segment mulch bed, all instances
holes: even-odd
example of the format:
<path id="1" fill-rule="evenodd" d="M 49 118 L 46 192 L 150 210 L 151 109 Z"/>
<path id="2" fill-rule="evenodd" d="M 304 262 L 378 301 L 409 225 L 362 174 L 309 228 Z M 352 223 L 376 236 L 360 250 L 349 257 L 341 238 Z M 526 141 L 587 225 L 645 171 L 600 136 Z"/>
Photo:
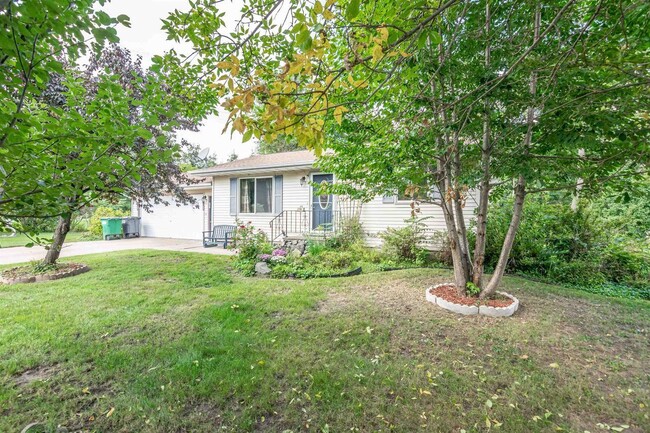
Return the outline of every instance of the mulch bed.
<path id="1" fill-rule="evenodd" d="M 430 290 L 430 293 L 447 301 L 456 304 L 470 306 L 476 306 L 485 305 L 485 306 L 501 308 L 510 306 L 514 301 L 511 299 L 504 296 L 497 295 L 492 298 L 485 300 L 480 300 L 476 297 L 464 296 L 459 296 L 455 287 L 451 285 L 445 285 Z"/>
<path id="2" fill-rule="evenodd" d="M 89 270 L 88 266 L 78 263 L 63 263 L 57 265 L 53 268 L 43 272 L 36 272 L 32 265 L 21 266 L 8 269 L 0 273 L 0 282 L 7 284 L 34 282 L 59 279 L 80 274 Z"/>

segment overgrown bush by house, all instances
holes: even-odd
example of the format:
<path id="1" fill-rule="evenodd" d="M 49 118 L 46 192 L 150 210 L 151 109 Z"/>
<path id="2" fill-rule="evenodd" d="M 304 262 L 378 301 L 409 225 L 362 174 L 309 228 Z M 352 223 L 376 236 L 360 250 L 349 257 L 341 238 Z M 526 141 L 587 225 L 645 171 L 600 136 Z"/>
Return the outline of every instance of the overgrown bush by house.
<path id="1" fill-rule="evenodd" d="M 403 261 L 414 262 L 423 264 L 427 261 L 429 254 L 427 250 L 421 247 L 426 238 L 424 229 L 426 225 L 419 219 L 409 219 L 406 226 L 399 228 L 389 228 L 378 236 L 383 240 L 382 250 L 386 256 L 398 261 Z"/>
<path id="2" fill-rule="evenodd" d="M 120 217 L 129 216 L 130 212 L 125 210 L 113 208 L 113 207 L 100 206 L 95 209 L 92 215 L 89 220 L 88 225 L 88 229 L 92 235 L 101 237 L 102 233 L 101 218 L 112 217 Z"/>
<path id="3" fill-rule="evenodd" d="M 363 240 L 364 238 L 364 233 L 362 224 L 360 221 L 359 217 L 351 217 L 340 220 L 337 234 L 325 240 L 329 247 L 336 248 L 346 248 Z"/>

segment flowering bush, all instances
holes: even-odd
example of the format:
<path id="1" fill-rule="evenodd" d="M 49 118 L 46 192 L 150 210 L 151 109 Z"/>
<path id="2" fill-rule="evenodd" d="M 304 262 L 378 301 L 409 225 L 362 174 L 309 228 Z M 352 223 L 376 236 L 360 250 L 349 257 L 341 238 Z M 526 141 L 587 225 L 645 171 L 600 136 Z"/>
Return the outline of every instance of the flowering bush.
<path id="1" fill-rule="evenodd" d="M 265 233 L 260 229 L 255 228 L 250 221 L 245 224 L 238 220 L 237 221 L 237 228 L 234 234 L 233 242 L 238 251 L 239 260 L 256 260 L 260 254 L 269 253 L 272 251 L 272 246 L 268 241 Z"/>
<path id="2" fill-rule="evenodd" d="M 287 255 L 287 251 L 283 249 L 279 248 L 281 249 L 275 249 L 272 254 L 273 256 L 278 257 L 286 257 Z"/>
<path id="3" fill-rule="evenodd" d="M 269 254 L 260 254 L 258 257 L 259 260 L 265 262 L 269 262 L 272 258 L 273 256 Z"/>
<path id="4" fill-rule="evenodd" d="M 237 228 L 234 234 L 233 243 L 237 250 L 238 255 L 235 260 L 235 267 L 245 275 L 250 276 L 255 274 L 255 264 L 258 260 L 262 260 L 260 256 L 268 256 L 267 260 L 271 259 L 272 246 L 268 241 L 265 233 L 261 230 L 254 227 L 250 221 L 244 224 L 237 219 Z"/>
<path id="5" fill-rule="evenodd" d="M 273 263 L 285 263 L 287 262 L 287 258 L 284 256 L 277 255 L 273 255 L 270 259 L 270 262 Z"/>

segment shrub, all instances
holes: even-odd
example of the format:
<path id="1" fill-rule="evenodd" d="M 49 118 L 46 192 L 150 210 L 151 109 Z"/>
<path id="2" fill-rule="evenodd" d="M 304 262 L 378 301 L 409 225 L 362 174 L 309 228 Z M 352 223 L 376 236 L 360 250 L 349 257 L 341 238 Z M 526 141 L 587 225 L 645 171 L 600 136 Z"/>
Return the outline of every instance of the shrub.
<path id="1" fill-rule="evenodd" d="M 379 250 L 372 248 L 368 247 L 362 239 L 350 245 L 348 249 L 353 256 L 357 261 L 372 263 L 380 263 L 383 259 L 382 255 Z"/>
<path id="2" fill-rule="evenodd" d="M 129 216 L 130 212 L 123 210 L 117 209 L 110 207 L 100 206 L 95 209 L 89 221 L 88 225 L 88 229 L 90 233 L 96 236 L 102 236 L 101 218 L 112 217 L 120 217 Z"/>
<path id="3" fill-rule="evenodd" d="M 326 244 L 331 248 L 344 248 L 364 239 L 364 233 L 362 225 L 358 217 L 343 218 L 339 223 L 338 233 L 326 240 Z"/>
<path id="4" fill-rule="evenodd" d="M 453 265 L 450 242 L 448 236 L 447 231 L 435 231 L 432 236 L 432 242 L 435 247 L 435 250 L 431 252 L 431 258 L 433 261 L 445 266 L 451 267 Z"/>
<path id="5" fill-rule="evenodd" d="M 306 252 L 310 255 L 315 256 L 319 255 L 323 252 L 329 250 L 330 248 L 325 242 L 312 240 L 308 240 L 306 246 Z"/>
<path id="6" fill-rule="evenodd" d="M 237 227 L 233 237 L 233 245 L 238 251 L 238 260 L 257 260 L 258 256 L 262 254 L 271 254 L 273 250 L 272 246 L 268 241 L 266 234 L 260 229 L 255 229 L 255 228 L 250 221 L 245 224 L 238 220 L 236 221 Z"/>
<path id="7" fill-rule="evenodd" d="M 408 223 L 405 227 L 397 228 L 389 228 L 384 232 L 379 235 L 383 242 L 383 251 L 389 257 L 398 260 L 404 260 L 413 262 L 425 259 L 429 253 L 420 246 L 425 239 L 424 230 L 424 225 L 419 219 L 411 219 L 406 221 Z"/>
<path id="8" fill-rule="evenodd" d="M 311 256 L 305 259 L 308 263 L 325 266 L 329 268 L 339 269 L 344 270 L 351 266 L 355 258 L 351 252 L 347 250 L 331 250 L 327 251 L 323 251 L 319 256 Z"/>
<path id="9" fill-rule="evenodd" d="M 650 289 L 650 257 L 642 252 L 626 249 L 620 245 L 617 244 L 609 246 L 603 255 L 602 262 L 602 272 L 608 276 L 608 280 L 611 282 L 637 288 L 646 288 Z"/>
<path id="10" fill-rule="evenodd" d="M 547 281 L 562 283 L 598 293 L 628 296 L 636 290 L 640 296 L 650 289 L 650 256 L 641 249 L 631 248 L 630 244 L 643 245 L 638 239 L 625 238 L 623 232 L 612 230 L 610 218 L 611 209 L 602 210 L 595 205 L 579 206 L 576 211 L 570 208 L 570 197 L 546 194 L 542 196 L 532 196 L 527 199 L 519 230 L 507 266 L 507 271 L 541 278 Z M 509 225 L 512 209 L 512 198 L 495 199 L 491 204 L 486 243 L 486 268 L 493 268 L 498 260 L 502 243 Z M 475 243 L 472 229 L 471 244 Z M 631 290 L 622 290 L 623 285 Z"/>

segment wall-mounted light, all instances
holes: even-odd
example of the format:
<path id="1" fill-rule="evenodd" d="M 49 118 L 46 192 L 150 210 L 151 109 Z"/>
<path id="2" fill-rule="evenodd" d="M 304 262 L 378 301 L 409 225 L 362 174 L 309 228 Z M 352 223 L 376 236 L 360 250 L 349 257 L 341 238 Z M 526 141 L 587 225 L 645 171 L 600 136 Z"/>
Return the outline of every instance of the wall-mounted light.
<path id="1" fill-rule="evenodd" d="M 303 187 L 307 184 L 307 180 L 306 176 L 302 176 L 304 177 L 301 177 L 300 182 L 300 186 Z"/>

